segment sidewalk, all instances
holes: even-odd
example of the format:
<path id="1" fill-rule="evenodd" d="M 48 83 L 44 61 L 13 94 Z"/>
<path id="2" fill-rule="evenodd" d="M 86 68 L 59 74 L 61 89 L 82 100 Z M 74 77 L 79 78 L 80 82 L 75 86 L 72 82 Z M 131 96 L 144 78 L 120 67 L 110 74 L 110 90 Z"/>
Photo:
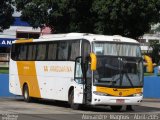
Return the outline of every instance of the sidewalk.
<path id="1" fill-rule="evenodd" d="M 144 98 L 143 101 L 140 106 L 142 106 L 154 108 L 160 108 L 160 98 L 156 99 L 157 98 Z"/>
<path id="2" fill-rule="evenodd" d="M 143 102 L 159 102 L 160 104 L 160 98 L 143 98 Z"/>

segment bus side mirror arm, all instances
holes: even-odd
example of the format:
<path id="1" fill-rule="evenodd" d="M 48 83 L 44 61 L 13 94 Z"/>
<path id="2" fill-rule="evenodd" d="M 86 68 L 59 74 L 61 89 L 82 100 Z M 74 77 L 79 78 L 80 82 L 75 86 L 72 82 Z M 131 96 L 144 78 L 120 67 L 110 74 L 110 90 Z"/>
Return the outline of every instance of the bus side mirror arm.
<path id="1" fill-rule="evenodd" d="M 95 54 L 94 53 L 90 53 L 91 63 L 91 70 L 94 71 L 96 70 L 97 62 L 97 58 Z"/>

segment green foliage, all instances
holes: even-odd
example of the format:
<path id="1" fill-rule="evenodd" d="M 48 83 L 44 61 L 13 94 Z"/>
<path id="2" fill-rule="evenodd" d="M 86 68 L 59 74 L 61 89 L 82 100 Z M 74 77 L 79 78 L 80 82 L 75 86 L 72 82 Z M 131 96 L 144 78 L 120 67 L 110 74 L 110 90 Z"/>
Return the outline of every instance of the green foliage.
<path id="1" fill-rule="evenodd" d="M 91 14 L 89 10 L 91 7 L 91 0 L 86 1 L 84 0 L 15 0 L 17 7 L 19 11 L 22 11 L 22 19 L 27 21 L 34 27 L 42 27 L 45 25 L 49 26 L 51 27 L 53 32 L 59 33 L 72 32 L 76 31 L 77 32 L 88 32 L 92 31 L 92 26 L 91 28 L 92 23 Z"/>
<path id="2" fill-rule="evenodd" d="M 11 7 L 12 1 L 13 0 L 1 0 L 0 3 L 0 32 L 1 32 L 5 29 L 9 28 L 12 23 L 13 23 L 14 19 L 12 16 L 13 12 L 14 12 L 12 6 Z"/>
<path id="3" fill-rule="evenodd" d="M 30 23 L 34 27 L 42 27 L 44 24 L 50 26 L 54 32 L 60 33 L 71 32 L 86 32 L 104 34 L 111 34 L 109 35 L 117 34 L 134 38 L 136 38 L 142 35 L 150 30 L 150 26 L 152 23 L 156 23 L 160 21 L 160 0 L 15 0 L 18 10 L 22 11 L 22 18 Z"/>
<path id="4" fill-rule="evenodd" d="M 8 74 L 9 72 L 9 68 L 5 67 L 7 68 L 3 67 L 0 67 L 0 74 Z"/>
<path id="5" fill-rule="evenodd" d="M 100 25 L 95 26 L 95 30 L 96 32 L 101 31 L 101 33 L 106 34 L 119 34 L 124 36 L 128 36 L 134 38 L 135 38 L 142 35 L 150 29 L 150 24 L 153 22 L 158 22 L 160 19 L 159 20 L 160 15 L 159 13 L 160 1 L 158 0 L 94 0 L 93 6 L 92 8 L 95 13 L 97 17 L 97 19 L 96 23 L 99 22 L 99 23 L 105 25 L 102 27 L 100 27 Z"/>
<path id="6" fill-rule="evenodd" d="M 153 73 L 144 73 L 144 76 L 153 76 L 155 74 Z"/>

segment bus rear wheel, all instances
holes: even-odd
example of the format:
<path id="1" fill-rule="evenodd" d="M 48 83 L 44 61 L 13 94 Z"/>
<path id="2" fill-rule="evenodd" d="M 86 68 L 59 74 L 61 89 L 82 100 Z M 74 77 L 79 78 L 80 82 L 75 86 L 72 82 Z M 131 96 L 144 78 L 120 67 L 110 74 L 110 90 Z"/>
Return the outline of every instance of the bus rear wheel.
<path id="1" fill-rule="evenodd" d="M 29 95 L 29 91 L 27 83 L 25 86 L 24 84 L 23 91 L 23 95 L 24 101 L 29 102 L 31 102 L 31 97 Z"/>
<path id="2" fill-rule="evenodd" d="M 75 104 L 74 101 L 74 90 L 72 90 L 69 95 L 69 103 L 71 108 L 75 110 L 76 110 L 80 109 L 80 105 L 79 104 Z"/>
<path id="3" fill-rule="evenodd" d="M 120 111 L 122 108 L 122 106 L 110 106 L 113 112 L 114 111 Z"/>

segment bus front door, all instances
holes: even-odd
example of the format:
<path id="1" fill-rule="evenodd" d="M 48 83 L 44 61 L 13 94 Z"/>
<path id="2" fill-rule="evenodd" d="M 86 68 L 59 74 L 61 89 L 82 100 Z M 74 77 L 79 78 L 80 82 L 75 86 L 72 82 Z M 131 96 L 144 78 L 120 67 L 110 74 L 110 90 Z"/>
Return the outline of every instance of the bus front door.
<path id="1" fill-rule="evenodd" d="M 84 94 L 83 96 L 84 92 L 84 84 L 82 70 L 82 66 L 81 61 L 82 63 L 82 58 L 80 57 L 76 59 L 75 66 L 75 73 L 74 78 L 75 82 L 74 87 L 74 103 L 78 104 L 82 104 L 83 102 L 83 98 Z"/>

